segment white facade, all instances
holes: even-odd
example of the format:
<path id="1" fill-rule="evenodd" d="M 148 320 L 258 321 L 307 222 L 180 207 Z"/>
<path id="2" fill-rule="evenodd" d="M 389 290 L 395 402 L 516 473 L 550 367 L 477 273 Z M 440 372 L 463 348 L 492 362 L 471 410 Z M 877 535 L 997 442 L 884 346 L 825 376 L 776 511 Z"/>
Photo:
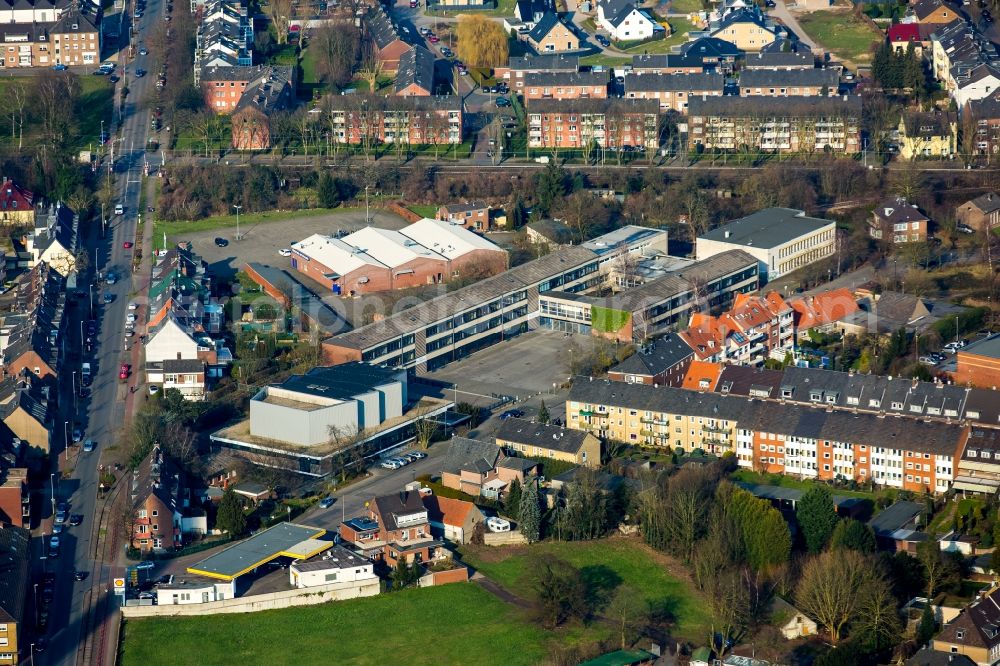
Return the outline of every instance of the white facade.
<path id="1" fill-rule="evenodd" d="M 293 563 L 289 568 L 289 584 L 297 589 L 336 584 L 344 585 L 345 590 L 355 588 L 359 594 L 353 596 L 376 596 L 379 591 L 379 579 L 375 573 L 373 563 L 350 554 L 350 558 L 335 556 L 311 561 Z"/>
<path id="2" fill-rule="evenodd" d="M 832 256 L 835 249 L 835 224 L 832 220 L 828 225 L 816 230 L 771 247 L 763 247 L 724 239 L 712 239 L 699 237 L 696 242 L 696 257 L 699 261 L 733 249 L 743 250 L 758 259 L 761 265 L 761 273 L 771 280 L 803 267 Z"/>
<path id="3" fill-rule="evenodd" d="M 615 25 L 606 17 L 603 4 L 598 6 L 598 25 L 608 32 L 615 41 L 631 41 L 652 39 L 657 24 L 641 11 L 632 7 L 628 14 Z"/>
<path id="4" fill-rule="evenodd" d="M 235 598 L 232 582 L 194 581 L 181 581 L 173 584 L 164 585 L 157 588 L 157 605 L 161 606 L 172 605 L 183 605 L 198 604 Z"/>
<path id="5" fill-rule="evenodd" d="M 971 83 L 957 82 L 952 92 L 958 109 L 963 109 L 968 102 L 981 100 L 990 96 L 1000 89 L 1000 78 L 991 73 Z"/>
<path id="6" fill-rule="evenodd" d="M 149 338 L 145 348 L 146 363 L 155 363 L 170 359 L 197 359 L 199 351 L 210 352 L 209 348 L 203 347 L 172 318 L 168 316 L 161 327 Z"/>

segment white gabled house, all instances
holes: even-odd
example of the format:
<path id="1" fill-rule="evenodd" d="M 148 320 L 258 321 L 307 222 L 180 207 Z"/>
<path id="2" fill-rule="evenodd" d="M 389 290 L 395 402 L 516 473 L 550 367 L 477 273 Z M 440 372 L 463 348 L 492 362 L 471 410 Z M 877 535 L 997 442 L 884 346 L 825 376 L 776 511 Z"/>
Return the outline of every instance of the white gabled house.
<path id="1" fill-rule="evenodd" d="M 597 24 L 608 33 L 614 41 L 632 41 L 652 39 L 657 32 L 665 32 L 664 27 L 659 24 L 645 11 L 637 8 L 633 3 L 626 0 L 599 0 L 597 6 Z"/>

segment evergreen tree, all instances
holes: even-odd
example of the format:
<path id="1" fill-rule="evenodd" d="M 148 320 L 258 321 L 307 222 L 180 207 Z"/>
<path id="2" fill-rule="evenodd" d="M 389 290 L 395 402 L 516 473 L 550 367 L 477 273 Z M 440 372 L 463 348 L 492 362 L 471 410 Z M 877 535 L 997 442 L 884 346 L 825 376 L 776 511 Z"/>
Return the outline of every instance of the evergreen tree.
<path id="1" fill-rule="evenodd" d="M 320 176 L 317 186 L 317 194 L 319 205 L 324 208 L 332 208 L 337 206 L 339 202 L 339 192 L 336 182 L 329 172 L 325 171 Z"/>
<path id="2" fill-rule="evenodd" d="M 892 66 L 893 54 L 888 42 L 882 42 L 874 54 L 872 64 L 872 77 L 884 87 L 890 87 L 888 83 Z"/>
<path id="3" fill-rule="evenodd" d="M 796 511 L 796 516 L 805 540 L 807 550 L 811 553 L 818 553 L 823 549 L 830 538 L 836 526 L 838 519 L 830 492 L 825 486 L 817 485 L 805 493 L 799 501 Z"/>
<path id="4" fill-rule="evenodd" d="M 547 216 L 555 203 L 562 199 L 567 193 L 570 178 L 565 170 L 554 162 L 550 161 L 546 168 L 536 175 L 535 190 L 536 203 L 532 213 L 541 216 Z"/>
<path id="5" fill-rule="evenodd" d="M 857 520 L 848 519 L 839 522 L 833 532 L 831 539 L 831 548 L 836 549 L 848 549 L 867 554 L 874 554 L 877 549 L 876 541 L 874 532 L 870 526 Z"/>
<path id="6" fill-rule="evenodd" d="M 543 400 L 542 399 L 539 409 L 537 417 L 538 422 L 542 424 L 548 424 L 550 420 L 550 415 L 548 410 Z"/>
<path id="7" fill-rule="evenodd" d="M 239 498 L 230 485 L 225 491 L 218 508 L 216 519 L 216 527 L 227 534 L 233 539 L 239 538 L 246 532 L 246 518 Z"/>
<path id="8" fill-rule="evenodd" d="M 512 229 L 516 230 L 521 228 L 528 222 L 528 218 L 526 208 L 520 195 L 518 195 L 515 200 L 509 215 L 509 224 Z"/>
<path id="9" fill-rule="evenodd" d="M 519 479 L 514 479 L 511 484 L 504 503 L 504 508 L 507 515 L 515 520 L 519 518 L 520 505 L 522 500 L 522 487 Z"/>
<path id="10" fill-rule="evenodd" d="M 920 99 L 926 96 L 926 81 L 925 74 L 922 63 L 916 54 L 914 43 L 911 41 L 908 45 L 906 52 L 902 57 L 901 77 L 903 87 L 911 89 L 915 98 Z"/>
<path id="11" fill-rule="evenodd" d="M 540 537 L 541 517 L 537 483 L 533 481 L 526 484 L 522 493 L 519 509 L 520 530 L 529 543 L 538 541 Z"/>
<path id="12" fill-rule="evenodd" d="M 925 603 L 919 623 L 916 630 L 916 638 L 918 645 L 923 645 L 927 643 L 932 639 L 935 632 L 936 626 L 934 615 L 930 605 Z"/>

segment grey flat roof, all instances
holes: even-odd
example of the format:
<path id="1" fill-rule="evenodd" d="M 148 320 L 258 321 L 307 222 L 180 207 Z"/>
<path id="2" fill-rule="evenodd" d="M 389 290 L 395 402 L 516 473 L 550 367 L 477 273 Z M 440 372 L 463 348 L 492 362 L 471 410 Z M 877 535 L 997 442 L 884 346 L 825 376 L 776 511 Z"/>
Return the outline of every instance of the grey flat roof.
<path id="1" fill-rule="evenodd" d="M 918 503 L 906 501 L 899 501 L 888 507 L 870 520 L 869 524 L 878 535 L 888 535 L 901 529 L 923 511 L 924 507 Z"/>
<path id="2" fill-rule="evenodd" d="M 221 551 L 198 562 L 187 568 L 188 573 L 224 580 L 232 580 L 271 560 L 283 555 L 304 559 L 324 550 L 330 546 L 332 542 L 317 542 L 310 552 L 295 549 L 301 544 L 312 541 L 326 534 L 326 530 L 322 528 L 283 522 L 227 547 Z"/>
<path id="3" fill-rule="evenodd" d="M 621 244 L 630 245 L 648 238 L 652 238 L 666 234 L 665 230 L 634 225 L 627 225 L 580 244 L 580 246 L 593 251 L 599 256 L 618 250 Z"/>
<path id="4" fill-rule="evenodd" d="M 700 238 L 740 245 L 767 248 L 777 247 L 804 235 L 835 224 L 834 221 L 806 216 L 804 211 L 787 208 L 768 208 L 735 220 L 703 234 Z"/>
<path id="5" fill-rule="evenodd" d="M 338 399 L 349 399 L 361 393 L 369 391 L 374 387 L 394 382 L 399 371 L 360 362 L 352 362 L 328 367 L 317 367 L 302 375 L 293 375 L 280 384 L 272 385 L 279 388 L 313 396 Z"/>
<path id="6" fill-rule="evenodd" d="M 1000 358 L 1000 335 L 993 335 L 993 336 L 971 343 L 966 347 L 959 350 L 958 354 L 971 354 L 995 358 Z"/>

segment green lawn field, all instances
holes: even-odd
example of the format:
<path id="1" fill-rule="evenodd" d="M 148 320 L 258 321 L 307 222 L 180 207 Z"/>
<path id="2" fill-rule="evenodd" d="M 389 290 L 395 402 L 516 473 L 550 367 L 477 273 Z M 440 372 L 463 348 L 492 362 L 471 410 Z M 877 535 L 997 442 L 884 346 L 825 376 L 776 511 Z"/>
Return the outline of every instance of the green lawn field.
<path id="1" fill-rule="evenodd" d="M 882 34 L 848 12 L 838 11 L 816 11 L 801 15 L 798 20 L 804 31 L 819 44 L 826 48 L 839 59 L 849 61 L 856 64 L 863 64 L 871 61 L 872 44 L 883 38 Z"/>
<path id="2" fill-rule="evenodd" d="M 120 664 L 131 666 L 239 664 L 243 666 L 293 663 L 303 666 L 341 664 L 536 664 L 544 660 L 549 633 L 523 620 L 522 614 L 473 583 L 461 583 L 438 587 L 411 589 L 364 599 L 256 613 L 174 618 L 126 620 Z"/>
<path id="3" fill-rule="evenodd" d="M 80 90 L 75 117 L 76 122 L 69 129 L 70 144 L 79 150 L 97 148 L 102 120 L 106 121 L 105 129 L 110 129 L 114 89 L 107 77 L 79 75 Z M 41 129 L 41 122 L 29 103 L 26 109 L 23 133 L 23 145 L 29 149 L 36 140 Z M 0 98 L 9 99 L 12 87 L 21 83 L 30 92 L 32 84 L 32 77 L 0 77 Z M 11 133 L 11 118 L 8 113 L 0 122 L 0 142 L 17 147 L 17 139 Z"/>
<path id="4" fill-rule="evenodd" d="M 527 599 L 531 598 L 530 566 L 532 554 L 542 553 L 555 555 L 580 568 L 583 576 L 593 582 L 601 579 L 612 588 L 623 585 L 636 589 L 654 606 L 665 611 L 674 618 L 674 632 L 677 637 L 703 643 L 708 631 L 709 619 L 704 605 L 691 585 L 680 577 L 672 575 L 660 557 L 639 541 L 620 539 L 603 539 L 589 542 L 543 542 L 527 547 L 496 549 L 467 547 L 463 551 L 463 561 L 512 592 Z"/>

